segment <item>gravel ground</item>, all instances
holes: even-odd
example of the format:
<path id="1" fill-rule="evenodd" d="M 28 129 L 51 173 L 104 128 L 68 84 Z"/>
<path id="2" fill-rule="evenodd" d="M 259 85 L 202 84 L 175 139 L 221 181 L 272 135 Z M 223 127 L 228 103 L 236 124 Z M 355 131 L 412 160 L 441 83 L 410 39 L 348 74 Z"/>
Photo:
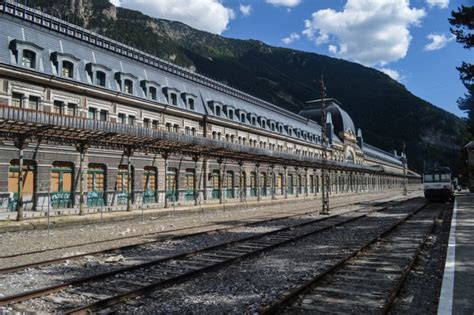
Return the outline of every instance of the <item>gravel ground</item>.
<path id="1" fill-rule="evenodd" d="M 66 261 L 62 263 L 23 270 L 18 272 L 1 275 L 0 292 L 3 296 L 11 295 L 59 283 L 67 279 L 89 276 L 108 271 L 115 270 L 122 267 L 141 263 L 200 249 L 206 247 L 263 233 L 287 226 L 316 219 L 318 215 L 311 214 L 259 224 L 247 227 L 240 227 L 227 231 L 209 233 L 186 237 L 185 239 L 160 241 L 156 243 L 141 246 L 113 253 L 95 256 L 86 256 L 80 259 Z M 336 210 L 333 214 L 361 208 L 361 206 L 347 206 Z"/>
<path id="2" fill-rule="evenodd" d="M 258 312 L 262 305 L 267 305 L 286 291 L 318 273 L 336 260 L 341 258 L 350 251 L 396 221 L 407 212 L 406 207 L 396 207 L 388 212 L 377 213 L 363 219 L 333 229 L 325 233 L 317 234 L 299 241 L 276 249 L 251 259 L 246 259 L 215 272 L 205 274 L 194 279 L 178 285 L 152 293 L 149 297 L 139 299 L 141 306 L 117 305 L 118 313 L 137 313 L 141 314 L 160 313 L 167 314 L 200 313 L 211 314 L 234 313 L 253 313 Z M 422 205 L 418 200 L 417 205 Z"/>
<path id="3" fill-rule="evenodd" d="M 452 216 L 452 211 L 445 211 L 443 216 L 438 222 L 429 240 L 426 244 L 418 260 L 409 274 L 401 290 L 399 295 L 392 308 L 389 314 L 436 314 L 437 311 L 444 270 Z M 449 205 L 451 210 L 453 205 Z"/>
<path id="4" fill-rule="evenodd" d="M 249 220 L 271 215 L 278 215 L 283 216 L 293 212 L 307 211 L 313 207 L 320 209 L 320 200 L 309 200 L 304 202 L 293 202 L 289 201 L 288 205 L 282 204 L 260 207 L 244 208 L 227 212 L 220 211 L 213 213 L 198 214 L 181 217 L 172 216 L 158 217 L 144 221 L 136 220 L 63 228 L 53 229 L 49 234 L 43 230 L 4 233 L 0 234 L 2 238 L 0 245 L 0 267 L 4 268 L 16 266 L 34 262 L 103 250 L 110 248 L 135 244 L 148 240 L 150 236 L 143 236 L 144 234 L 157 233 L 163 235 L 167 233 L 174 235 L 226 227 L 238 224 L 244 220 Z M 363 201 L 368 198 L 372 199 L 386 197 L 390 199 L 401 197 L 391 194 L 380 194 L 341 196 L 334 198 L 333 206 Z M 15 257 L 4 257 L 35 251 L 39 252 L 35 254 Z M 197 226 L 209 224 L 215 225 L 201 228 Z M 179 229 L 193 229 L 188 231 L 176 231 Z M 67 248 L 74 245 L 78 247 Z"/>

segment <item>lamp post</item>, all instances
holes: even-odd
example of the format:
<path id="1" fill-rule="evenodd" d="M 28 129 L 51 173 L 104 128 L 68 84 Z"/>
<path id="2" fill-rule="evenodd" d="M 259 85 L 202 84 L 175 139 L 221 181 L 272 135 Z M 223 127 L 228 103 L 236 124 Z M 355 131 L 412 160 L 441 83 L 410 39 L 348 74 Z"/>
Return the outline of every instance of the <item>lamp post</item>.
<path id="1" fill-rule="evenodd" d="M 322 186 L 321 184 L 322 192 L 322 209 L 321 214 L 327 215 L 330 213 L 329 206 L 329 179 L 327 167 L 328 158 L 327 153 L 328 139 L 327 135 L 326 116 L 325 100 L 326 94 L 326 88 L 324 84 L 323 76 L 321 76 L 320 86 L 321 90 L 321 127 L 322 149 Z"/>
<path id="2" fill-rule="evenodd" d="M 407 160 L 405 150 L 406 145 L 403 143 L 402 157 L 403 169 L 403 177 L 404 175 L 403 184 L 403 195 L 406 196 L 408 195 L 407 188 Z"/>

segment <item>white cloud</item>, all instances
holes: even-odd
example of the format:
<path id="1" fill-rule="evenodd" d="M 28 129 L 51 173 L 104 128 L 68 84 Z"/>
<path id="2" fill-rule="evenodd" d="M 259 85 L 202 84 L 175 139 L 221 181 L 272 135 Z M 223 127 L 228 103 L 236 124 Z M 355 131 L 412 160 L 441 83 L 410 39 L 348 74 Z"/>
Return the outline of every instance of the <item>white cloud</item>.
<path id="1" fill-rule="evenodd" d="M 230 20 L 234 19 L 235 15 L 233 10 L 224 6 L 220 0 L 175 0 L 171 1 L 167 0 L 112 0 L 116 2 L 120 1 L 120 6 L 140 11 L 148 15 L 155 17 L 178 21 L 182 22 L 195 28 L 213 33 L 220 34 L 226 29 Z"/>
<path id="2" fill-rule="evenodd" d="M 329 45 L 328 48 L 328 49 L 331 53 L 336 54 L 337 52 L 337 46 L 333 45 Z"/>
<path id="3" fill-rule="evenodd" d="M 301 2 L 301 0 L 266 0 L 266 2 L 275 6 L 294 7 L 300 4 Z"/>
<path id="4" fill-rule="evenodd" d="M 244 5 L 240 4 L 240 8 L 239 6 L 240 12 L 241 12 L 243 16 L 249 16 L 251 14 L 252 10 L 252 6 L 250 5 Z"/>
<path id="5" fill-rule="evenodd" d="M 289 36 L 282 39 L 282 41 L 284 44 L 288 45 L 300 39 L 300 36 L 296 33 L 292 32 Z"/>
<path id="6" fill-rule="evenodd" d="M 441 49 L 446 46 L 449 42 L 455 39 L 456 38 L 452 35 L 448 37 L 444 34 L 431 33 L 427 35 L 427 39 L 431 40 L 431 43 L 427 44 L 424 48 L 425 51 L 432 51 Z"/>
<path id="7" fill-rule="evenodd" d="M 382 66 L 405 57 L 407 53 L 412 37 L 409 31 L 410 26 L 419 24 L 426 12 L 422 9 L 410 8 L 409 0 L 348 0 L 344 7 L 343 11 L 336 11 L 332 9 L 326 9 L 313 12 L 311 20 L 305 20 L 304 34 L 318 45 L 327 43 L 336 47 L 328 48 L 341 58 L 357 61 L 365 65 L 371 66 L 378 65 Z"/>
<path id="8" fill-rule="evenodd" d="M 430 7 L 434 7 L 436 6 L 440 8 L 448 8 L 449 4 L 449 0 L 426 0 L 426 1 Z"/>
<path id="9" fill-rule="evenodd" d="M 395 70 L 387 68 L 380 68 L 379 70 L 386 74 L 393 79 L 400 82 L 403 79 L 399 72 Z"/>

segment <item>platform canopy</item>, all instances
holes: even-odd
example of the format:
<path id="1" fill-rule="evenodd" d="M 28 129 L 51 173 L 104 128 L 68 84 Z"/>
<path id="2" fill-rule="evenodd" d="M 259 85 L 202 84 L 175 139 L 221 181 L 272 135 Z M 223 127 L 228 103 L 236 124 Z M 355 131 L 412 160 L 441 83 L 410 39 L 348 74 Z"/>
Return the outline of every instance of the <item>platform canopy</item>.
<path id="1" fill-rule="evenodd" d="M 0 138 L 13 141 L 18 139 L 62 145 L 69 145 L 84 144 L 92 147 L 122 150 L 132 150 L 136 152 L 142 152 L 174 154 L 241 161 L 247 161 L 296 166 L 304 168 L 323 168 L 323 160 L 312 157 L 307 157 L 237 144 L 218 140 L 134 126 L 43 112 L 6 106 L 0 106 Z M 333 161 L 328 161 L 326 165 L 329 169 L 371 173 L 384 173 L 388 175 L 402 175 L 387 172 L 380 166 L 371 166 Z"/>

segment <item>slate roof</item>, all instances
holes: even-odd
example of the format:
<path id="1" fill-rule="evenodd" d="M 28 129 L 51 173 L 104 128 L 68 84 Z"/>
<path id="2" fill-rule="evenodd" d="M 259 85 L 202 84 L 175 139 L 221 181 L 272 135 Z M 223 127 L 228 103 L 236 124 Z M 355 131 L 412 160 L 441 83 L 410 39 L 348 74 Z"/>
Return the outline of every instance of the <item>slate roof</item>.
<path id="1" fill-rule="evenodd" d="M 403 166 L 403 164 L 401 160 L 393 154 L 366 143 L 364 143 L 363 148 L 363 150 L 364 154 L 373 158 L 379 159 L 399 166 Z"/>
<path id="2" fill-rule="evenodd" d="M 13 1 L 4 1 L 0 8 L 0 63 L 17 67 L 19 66 L 11 49 L 11 43 L 15 40 L 31 43 L 44 48 L 38 52 L 40 56 L 39 63 L 36 70 L 46 75 L 57 76 L 57 70 L 51 59 L 52 53 L 60 53 L 69 54 L 79 59 L 75 80 L 80 83 L 92 85 L 91 79 L 86 70 L 86 65 L 90 63 L 104 66 L 110 68 L 106 88 L 113 91 L 120 92 L 119 86 L 115 80 L 115 73 L 126 73 L 138 78 L 134 85 L 134 97 L 146 98 L 144 91 L 140 87 L 140 81 L 154 81 L 162 88 L 173 88 L 182 93 L 189 93 L 197 96 L 194 111 L 204 115 L 212 114 L 209 105 L 209 101 L 213 101 L 252 113 L 311 134 L 319 136 L 321 132 L 318 122 L 290 112 L 270 103 L 178 66 L 103 36 L 51 16 L 37 10 L 31 9 Z M 340 115 L 341 125 L 345 132 L 349 127 L 355 135 L 355 127 L 349 115 L 333 99 L 332 103 L 336 115 Z M 364 152 L 400 166 L 401 162 L 389 153 L 369 145 L 364 145 Z M 158 89 L 157 102 L 167 104 L 168 102 L 162 89 Z M 179 94 L 177 107 L 187 110 Z M 341 142 L 337 137 L 332 136 L 336 142 Z M 233 119 L 237 121 L 236 114 Z"/>

